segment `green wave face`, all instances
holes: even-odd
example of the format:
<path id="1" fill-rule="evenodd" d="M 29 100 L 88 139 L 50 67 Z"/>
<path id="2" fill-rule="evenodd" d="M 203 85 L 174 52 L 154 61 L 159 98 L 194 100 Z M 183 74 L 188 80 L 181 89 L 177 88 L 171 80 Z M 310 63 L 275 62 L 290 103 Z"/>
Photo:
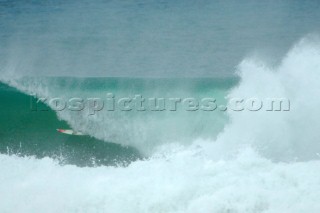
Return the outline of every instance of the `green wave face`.
<path id="1" fill-rule="evenodd" d="M 126 164 L 141 157 L 137 150 L 133 148 L 121 146 L 113 143 L 107 143 L 89 136 L 76 136 L 61 134 L 56 131 L 57 128 L 70 128 L 66 122 L 58 119 L 55 112 L 42 103 L 38 103 L 38 107 L 47 110 L 43 111 L 31 111 L 31 103 L 37 101 L 36 98 L 26 95 L 4 84 L 0 84 L 0 96 L 1 100 L 0 123 L 0 153 L 15 154 L 21 156 L 35 156 L 39 158 L 50 157 L 59 160 L 60 163 L 74 164 L 80 166 L 111 165 Z"/>
<path id="2" fill-rule="evenodd" d="M 225 103 L 226 92 L 238 81 L 234 79 L 140 79 L 118 78 L 24 78 L 16 81 L 17 86 L 23 93 L 14 88 L 2 83 L 0 87 L 1 108 L 0 151 L 3 153 L 35 156 L 40 158 L 47 157 L 58 159 L 61 163 L 74 164 L 82 166 L 125 164 L 142 157 L 146 157 L 153 150 L 166 143 L 174 143 L 179 140 L 184 145 L 196 138 L 214 138 L 223 127 L 227 119 L 223 112 L 196 110 L 198 111 L 187 111 L 182 104 L 177 106 L 176 111 L 171 111 L 168 107 L 161 111 L 153 111 L 147 107 L 149 102 L 144 102 L 146 110 L 142 111 L 135 108 L 129 111 L 123 111 L 117 108 L 113 111 L 104 109 L 94 112 L 94 115 L 88 114 L 86 107 L 81 111 L 71 111 L 67 109 L 58 112 L 49 107 L 49 99 L 60 97 L 64 102 L 74 97 L 81 98 L 86 101 L 91 98 L 101 98 L 102 101 L 107 102 L 107 94 L 112 92 L 116 105 L 119 99 L 126 97 L 133 98 L 138 94 L 147 100 L 151 98 L 165 98 L 166 102 L 170 98 L 193 98 L 197 100 L 207 97 L 214 97 L 220 103 Z M 66 135 L 56 132 L 57 128 L 68 129 L 73 129 L 84 132 L 85 136 Z M 38 101 L 44 97 L 48 99 L 42 102 Z"/>

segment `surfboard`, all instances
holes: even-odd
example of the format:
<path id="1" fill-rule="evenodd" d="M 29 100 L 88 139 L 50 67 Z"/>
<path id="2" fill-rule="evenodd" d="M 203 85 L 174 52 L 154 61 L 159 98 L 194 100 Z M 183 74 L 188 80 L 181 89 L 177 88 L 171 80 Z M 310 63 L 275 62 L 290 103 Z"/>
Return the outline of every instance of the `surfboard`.
<path id="1" fill-rule="evenodd" d="M 73 135 L 79 135 L 77 136 L 85 135 L 83 133 L 79 132 L 69 129 L 57 129 L 57 131 L 64 134 Z"/>

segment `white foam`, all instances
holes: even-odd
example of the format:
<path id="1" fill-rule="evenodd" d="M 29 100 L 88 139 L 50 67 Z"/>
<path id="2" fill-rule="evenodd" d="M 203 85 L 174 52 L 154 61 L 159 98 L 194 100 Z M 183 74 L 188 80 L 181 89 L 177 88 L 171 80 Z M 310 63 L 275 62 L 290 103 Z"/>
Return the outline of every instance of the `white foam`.
<path id="1" fill-rule="evenodd" d="M 239 67 L 239 73 L 241 77 L 241 81 L 238 87 L 234 88 L 229 95 L 229 98 L 243 98 L 246 100 L 252 98 L 257 98 L 264 101 L 268 98 L 284 98 L 290 101 L 290 111 L 267 111 L 263 109 L 255 112 L 247 110 L 241 111 L 227 111 L 230 118 L 229 124 L 225 127 L 224 132 L 219 135 L 214 150 L 220 146 L 221 151 L 234 149 L 236 150 L 241 146 L 249 144 L 257 149 L 266 157 L 276 160 L 291 160 L 296 159 L 300 160 L 313 159 L 318 159 L 318 154 L 320 151 L 320 145 L 319 141 L 320 135 L 319 127 L 320 127 L 319 113 L 320 99 L 318 98 L 320 91 L 320 46 L 319 40 L 312 38 L 305 38 L 300 41 L 286 56 L 278 67 L 271 67 L 256 59 L 247 59 L 242 62 Z"/>
<path id="2" fill-rule="evenodd" d="M 256 155 L 251 149 L 245 149 L 236 159 L 224 161 L 212 161 L 190 150 L 184 150 L 166 157 L 135 162 L 126 168 L 105 167 L 93 168 L 80 168 L 72 166 L 59 166 L 50 159 L 19 158 L 14 156 L 0 155 L 0 212 L 9 212 L 128 212 L 191 212 L 244 212 L 316 212 L 320 211 L 320 205 L 318 201 L 320 194 L 320 173 L 319 169 L 320 161 L 297 163 L 273 163 Z"/>

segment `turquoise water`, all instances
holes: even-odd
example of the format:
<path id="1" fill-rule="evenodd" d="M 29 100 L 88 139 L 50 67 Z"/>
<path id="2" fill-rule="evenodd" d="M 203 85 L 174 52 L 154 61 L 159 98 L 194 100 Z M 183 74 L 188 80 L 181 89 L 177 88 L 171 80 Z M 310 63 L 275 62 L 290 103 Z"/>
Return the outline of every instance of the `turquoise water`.
<path id="1" fill-rule="evenodd" d="M 149 156 L 141 146 L 153 148 L 169 139 L 175 141 L 185 137 L 195 138 L 199 137 L 214 138 L 227 120 L 224 112 L 204 111 L 192 112 L 186 111 L 179 105 L 176 111 L 162 111 L 154 112 L 146 107 L 146 111 L 121 111 L 116 108 L 114 112 L 106 109 L 95 112 L 95 115 L 88 115 L 86 110 L 74 112 L 67 109 L 56 112 L 49 107 L 49 100 L 39 103 L 39 98 L 59 97 L 64 98 L 69 97 L 86 98 L 101 98 L 105 101 L 108 93 L 112 93 L 116 98 L 127 97 L 133 97 L 138 94 L 145 98 L 152 97 L 156 98 L 173 97 L 186 98 L 190 97 L 199 99 L 207 97 L 216 99 L 222 104 L 226 103 L 225 99 L 226 91 L 238 82 L 237 78 L 221 79 L 141 79 L 119 78 L 43 78 L 25 78 L 18 80 L 21 89 L 32 89 L 36 91 L 27 95 L 14 88 L 1 83 L 2 116 L 1 142 L 1 152 L 8 154 L 17 154 L 21 156 L 51 157 L 58 160 L 63 164 L 73 164 L 81 166 L 116 165 L 126 164 L 132 161 Z M 63 135 L 55 130 L 59 128 L 68 129 L 73 129 L 85 132 L 87 136 L 75 136 Z M 153 125 L 151 130 L 142 136 L 135 130 L 142 125 Z M 97 130 L 105 131 L 106 135 L 101 135 Z M 210 128 L 204 127 L 204 122 L 208 124 Z M 165 134 L 169 137 L 160 137 Z M 171 125 L 169 129 L 165 125 Z M 153 139 L 154 143 L 148 142 Z M 157 125 L 158 129 L 153 130 Z M 90 119 L 90 123 L 85 122 Z M 99 118 L 104 117 L 103 121 Z M 186 130 L 190 131 L 184 134 Z"/>

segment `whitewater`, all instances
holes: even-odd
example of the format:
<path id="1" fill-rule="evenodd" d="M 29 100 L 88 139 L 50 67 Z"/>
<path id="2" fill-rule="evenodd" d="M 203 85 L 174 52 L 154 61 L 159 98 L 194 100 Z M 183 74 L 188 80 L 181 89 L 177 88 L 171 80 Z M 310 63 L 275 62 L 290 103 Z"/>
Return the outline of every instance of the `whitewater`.
<path id="1" fill-rule="evenodd" d="M 72 165 L 62 165 L 50 158 L 19 157 L 15 155 L 0 154 L 0 212 L 7 212 L 193 212 L 303 212 L 319 212 L 320 181 L 319 160 L 320 146 L 319 142 L 320 134 L 319 130 L 320 124 L 318 108 L 320 101 L 317 97 L 320 91 L 320 43 L 316 36 L 310 36 L 301 40 L 286 54 L 278 65 L 271 66 L 261 58 L 249 57 L 240 63 L 237 70 L 241 81 L 227 93 L 226 98 L 238 97 L 251 98 L 285 97 L 290 99 L 291 107 L 289 112 L 245 111 L 241 112 L 231 111 L 225 112 L 228 119 L 221 130 L 214 137 L 205 131 L 206 138 L 199 135 L 186 133 L 189 139 L 185 141 L 181 131 L 168 137 L 155 137 L 154 133 L 150 133 L 155 140 L 150 142 L 150 136 L 141 141 L 133 137 L 130 144 L 144 154 L 145 158 L 131 162 L 128 166 L 79 167 Z M 8 69 L 0 80 L 28 94 L 42 92 L 49 96 L 54 96 L 50 90 L 23 84 L 11 76 L 12 70 Z M 59 118 L 67 121 L 70 126 L 76 129 L 79 119 L 85 119 L 85 114 L 75 118 L 67 112 L 58 112 Z M 99 129 L 92 128 L 85 132 L 94 137 L 108 141 L 108 135 L 99 133 Z M 96 117 L 93 126 L 98 122 L 106 122 Z M 142 129 L 148 137 L 148 129 Z M 130 135 L 130 127 L 125 134 Z M 122 143 L 121 137 L 116 143 Z"/>

